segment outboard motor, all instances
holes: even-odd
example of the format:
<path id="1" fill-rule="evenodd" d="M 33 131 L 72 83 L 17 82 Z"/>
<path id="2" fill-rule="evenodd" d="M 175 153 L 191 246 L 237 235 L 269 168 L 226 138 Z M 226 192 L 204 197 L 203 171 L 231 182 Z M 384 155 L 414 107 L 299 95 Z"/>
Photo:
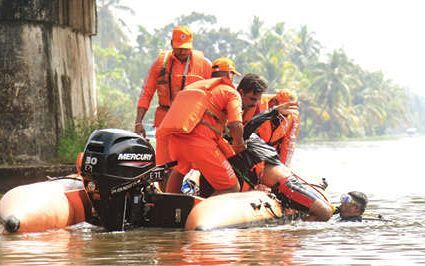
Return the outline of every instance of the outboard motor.
<path id="1" fill-rule="evenodd" d="M 126 222 L 133 217 L 133 219 L 141 219 L 143 208 L 142 204 L 143 200 L 141 191 L 140 178 L 151 171 L 155 166 L 155 152 L 152 146 L 146 139 L 135 133 L 117 129 L 104 129 L 94 131 L 91 135 L 86 145 L 82 161 L 81 174 L 84 177 L 86 189 L 103 226 L 109 231 L 123 230 Z"/>

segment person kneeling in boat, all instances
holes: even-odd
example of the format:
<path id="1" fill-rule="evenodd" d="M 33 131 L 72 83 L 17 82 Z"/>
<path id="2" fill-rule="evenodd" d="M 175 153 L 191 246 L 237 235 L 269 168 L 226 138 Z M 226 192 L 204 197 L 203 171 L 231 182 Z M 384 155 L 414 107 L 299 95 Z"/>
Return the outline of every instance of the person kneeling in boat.
<path id="1" fill-rule="evenodd" d="M 291 113 L 298 114 L 298 107 L 296 103 L 289 102 L 274 107 L 266 111 L 259 114 L 245 124 L 244 131 L 244 139 L 246 139 L 247 149 L 241 153 L 230 158 L 229 161 L 236 170 L 237 173 L 247 181 L 251 183 L 251 187 L 260 184 L 270 187 L 272 191 L 282 202 L 283 207 L 299 210 L 309 214 L 304 219 L 307 221 L 327 221 L 332 217 L 333 211 L 332 206 L 319 189 L 310 185 L 298 176 L 289 168 L 281 162 L 279 155 L 275 149 L 263 141 L 255 132 L 259 125 L 268 119 L 272 119 L 280 115 L 287 115 Z M 246 113 L 249 107 L 243 105 L 242 108 Z M 242 90 L 242 80 L 238 87 L 238 91 Z M 245 94 L 241 93 L 243 104 Z"/>
<path id="2" fill-rule="evenodd" d="M 348 221 L 361 222 L 363 213 L 364 213 L 367 206 L 368 200 L 367 196 L 363 193 L 358 191 L 352 191 L 342 195 L 340 201 L 340 205 L 335 208 L 334 214 L 339 214 L 338 221 Z"/>
<path id="3" fill-rule="evenodd" d="M 192 169 L 200 170 L 204 176 L 215 190 L 215 195 L 230 192 L 236 192 L 240 190 L 239 182 L 231 166 L 217 145 L 226 124 L 229 128 L 229 132 L 234 141 L 233 148 L 238 153 L 246 148 L 243 140 L 242 107 L 241 97 L 232 83 L 233 75 L 240 75 L 236 70 L 233 61 L 227 58 L 218 58 L 212 64 L 212 78 L 193 83 L 178 93 L 158 130 L 159 136 L 167 136 L 169 156 L 178 163 L 171 173 L 166 188 L 167 192 L 180 193 L 183 177 Z"/>

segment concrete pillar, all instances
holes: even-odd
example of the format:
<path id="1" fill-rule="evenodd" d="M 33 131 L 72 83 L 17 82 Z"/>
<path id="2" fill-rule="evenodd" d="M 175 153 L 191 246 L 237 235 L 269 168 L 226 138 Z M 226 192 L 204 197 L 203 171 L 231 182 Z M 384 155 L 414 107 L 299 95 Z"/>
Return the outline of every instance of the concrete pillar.
<path id="1" fill-rule="evenodd" d="M 96 33 L 96 0 L 0 0 L 0 155 L 0 164 L 31 163 L 48 160 L 55 156 L 55 148 L 59 135 L 66 126 L 70 125 L 75 118 L 88 118 L 94 116 L 96 112 L 95 77 L 94 72 L 94 60 L 91 42 L 91 36 Z"/>

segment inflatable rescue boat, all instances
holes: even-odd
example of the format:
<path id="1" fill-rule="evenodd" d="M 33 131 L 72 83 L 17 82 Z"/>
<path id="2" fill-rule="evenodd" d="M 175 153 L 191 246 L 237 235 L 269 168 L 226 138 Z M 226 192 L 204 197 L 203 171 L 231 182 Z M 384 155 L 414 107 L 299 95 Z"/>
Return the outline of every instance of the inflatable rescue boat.
<path id="1" fill-rule="evenodd" d="M 247 227 L 262 226 L 271 221 L 284 218 L 281 205 L 279 201 L 269 193 L 262 191 L 247 191 L 249 192 L 229 193 L 211 197 L 201 202 L 194 207 L 188 217 L 185 226 L 185 230 L 210 230 L 224 228 L 230 228 L 234 227 L 241 228 Z"/>
<path id="2" fill-rule="evenodd" d="M 293 220 L 296 215 L 288 215 L 287 209 L 282 209 L 281 203 L 268 191 L 252 191 L 226 194 L 205 198 L 185 194 L 163 193 L 158 191 L 154 183 L 160 181 L 176 162 L 155 166 L 155 152 L 151 144 L 139 135 L 132 132 L 116 129 L 95 130 L 90 137 L 77 167 L 81 176 L 77 175 L 16 187 L 5 194 L 0 202 L 0 217 L 7 232 L 36 232 L 61 228 L 81 222 L 97 220 L 107 231 L 121 231 L 143 227 L 180 228 L 188 230 L 209 230 L 225 228 L 261 226 L 271 222 L 282 223 Z"/>
<path id="3" fill-rule="evenodd" d="M 271 193 L 263 191 L 255 191 L 223 194 L 223 195 L 205 198 L 183 194 L 163 193 L 157 191 L 153 183 L 161 180 L 172 164 L 155 166 L 155 151 L 148 141 L 134 133 L 115 129 L 105 129 L 93 132 L 87 143 L 82 160 L 81 173 L 85 180 L 86 188 L 100 221 L 105 228 L 110 231 L 123 230 L 140 227 L 160 227 L 183 228 L 187 230 L 209 230 L 227 227 L 238 227 L 259 226 L 274 220 L 282 220 L 285 216 L 282 211 L 281 204 Z"/>
<path id="4" fill-rule="evenodd" d="M 39 182 L 27 185 L 18 186 L 8 191 L 0 200 L 0 219 L 6 232 L 12 233 L 19 232 L 39 232 L 51 229 L 58 229 L 85 221 L 91 214 L 92 205 L 85 190 L 81 177 L 77 175 L 73 175 L 43 182 Z"/>

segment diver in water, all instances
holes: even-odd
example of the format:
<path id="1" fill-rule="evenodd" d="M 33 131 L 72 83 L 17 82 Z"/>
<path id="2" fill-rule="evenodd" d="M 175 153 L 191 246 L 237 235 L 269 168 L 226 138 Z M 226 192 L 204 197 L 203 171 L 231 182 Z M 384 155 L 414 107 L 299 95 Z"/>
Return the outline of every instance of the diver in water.
<path id="1" fill-rule="evenodd" d="M 367 206 L 368 202 L 368 198 L 364 193 L 357 191 L 352 191 L 342 195 L 340 201 L 340 205 L 335 208 L 334 214 L 339 214 L 338 221 L 347 221 L 360 222 L 363 220 L 362 216 Z"/>

